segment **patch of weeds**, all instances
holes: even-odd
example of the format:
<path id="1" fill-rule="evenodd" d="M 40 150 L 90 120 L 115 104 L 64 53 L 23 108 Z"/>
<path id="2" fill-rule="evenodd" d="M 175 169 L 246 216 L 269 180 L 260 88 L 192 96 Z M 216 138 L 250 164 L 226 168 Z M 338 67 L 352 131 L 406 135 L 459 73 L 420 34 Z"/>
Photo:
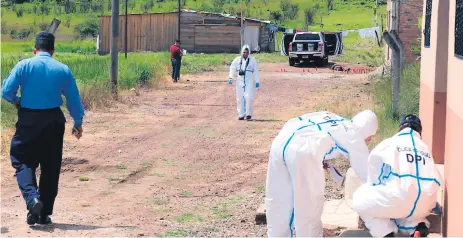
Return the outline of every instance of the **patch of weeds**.
<path id="1" fill-rule="evenodd" d="M 153 209 L 156 211 L 162 213 L 171 213 L 171 210 L 168 208 L 155 208 L 157 209 Z"/>
<path id="2" fill-rule="evenodd" d="M 266 186 L 264 185 L 260 185 L 255 188 L 260 192 L 265 192 Z"/>
<path id="3" fill-rule="evenodd" d="M 117 167 L 117 169 L 123 170 L 127 170 L 127 167 L 123 165 L 119 165 L 115 167 Z"/>
<path id="4" fill-rule="evenodd" d="M 215 206 L 211 208 L 211 210 L 215 219 L 222 220 L 226 220 L 230 219 L 233 215 L 231 213 L 233 212 L 231 211 L 234 207 L 234 206 L 242 202 L 245 199 L 242 197 L 231 197 L 219 203 Z"/>
<path id="5" fill-rule="evenodd" d="M 183 237 L 187 236 L 187 231 L 186 231 L 183 229 L 178 229 L 176 230 L 171 231 L 164 233 L 165 234 L 158 236 L 161 237 Z"/>
<path id="6" fill-rule="evenodd" d="M 114 194 L 114 192 L 108 191 L 104 191 L 100 193 L 102 196 L 111 195 L 109 194 Z"/>
<path id="7" fill-rule="evenodd" d="M 154 203 L 152 204 L 159 205 L 164 205 L 168 204 L 168 201 L 156 198 L 153 198 L 152 202 Z"/>
<path id="8" fill-rule="evenodd" d="M 108 178 L 109 183 L 111 184 L 116 183 L 122 180 L 123 179 L 115 177 L 112 177 Z"/>
<path id="9" fill-rule="evenodd" d="M 90 207 L 90 205 L 88 204 L 82 204 L 82 207 Z"/>
<path id="10" fill-rule="evenodd" d="M 80 176 L 79 181 L 88 181 L 91 180 L 87 177 L 81 177 Z"/>
<path id="11" fill-rule="evenodd" d="M 184 175 L 179 175 L 174 177 L 176 178 L 174 179 L 184 179 L 187 177 Z"/>
<path id="12" fill-rule="evenodd" d="M 167 159 L 163 159 L 164 164 L 168 166 L 173 166 L 178 164 L 174 161 L 169 160 Z"/>
<path id="13" fill-rule="evenodd" d="M 155 173 L 150 173 L 149 176 L 164 177 L 167 175 L 164 173 L 159 173 L 153 172 Z"/>
<path id="14" fill-rule="evenodd" d="M 172 146 L 169 144 L 161 144 L 161 146 L 160 144 L 161 148 L 169 148 Z"/>
<path id="15" fill-rule="evenodd" d="M 176 221 L 179 222 L 203 222 L 204 220 L 203 218 L 198 215 L 190 213 L 184 213 L 176 218 Z"/>
<path id="16" fill-rule="evenodd" d="M 149 162 L 145 162 L 143 163 L 142 164 L 142 168 L 147 168 L 151 166 L 152 164 Z"/>
<path id="17" fill-rule="evenodd" d="M 192 197 L 193 195 L 193 193 L 189 191 L 182 191 L 182 194 L 181 192 L 180 197 Z"/>

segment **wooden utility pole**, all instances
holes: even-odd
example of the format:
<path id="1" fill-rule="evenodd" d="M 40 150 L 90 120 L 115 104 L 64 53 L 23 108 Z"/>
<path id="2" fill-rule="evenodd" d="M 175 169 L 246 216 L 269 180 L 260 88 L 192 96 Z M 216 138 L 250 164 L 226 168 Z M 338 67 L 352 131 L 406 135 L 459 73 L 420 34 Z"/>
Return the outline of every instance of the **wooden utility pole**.
<path id="1" fill-rule="evenodd" d="M 127 47 L 128 35 L 127 31 L 128 27 L 128 0 L 125 0 L 125 44 L 124 46 L 125 50 L 124 48 L 125 54 L 125 59 L 127 59 Z"/>
<path id="2" fill-rule="evenodd" d="M 240 49 L 244 44 L 244 39 L 243 24 L 243 15 L 242 4 L 242 0 L 240 0 L 240 5 L 241 17 L 240 15 L 241 21 L 240 35 L 241 39 L 241 44 Z"/>
<path id="3" fill-rule="evenodd" d="M 180 40 L 180 35 L 181 27 L 180 29 L 181 14 L 181 3 L 180 1 L 182 0 L 178 0 L 178 40 Z"/>
<path id="4" fill-rule="evenodd" d="M 117 94 L 118 68 L 118 48 L 119 24 L 119 0 L 112 0 L 112 10 L 111 23 L 110 54 L 110 70 L 111 90 L 112 92 L 114 97 L 117 98 Z"/>

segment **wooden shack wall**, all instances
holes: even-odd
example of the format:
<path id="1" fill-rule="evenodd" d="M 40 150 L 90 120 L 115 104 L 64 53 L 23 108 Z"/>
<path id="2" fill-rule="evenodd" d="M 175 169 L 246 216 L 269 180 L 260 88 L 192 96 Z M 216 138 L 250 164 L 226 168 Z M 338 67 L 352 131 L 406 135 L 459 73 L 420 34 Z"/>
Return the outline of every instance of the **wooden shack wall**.
<path id="1" fill-rule="evenodd" d="M 172 45 L 177 37 L 178 31 L 178 15 L 175 13 L 165 13 L 163 14 L 145 14 L 129 15 L 127 31 L 128 35 L 127 46 L 128 52 L 147 51 L 168 51 L 171 44 Z M 105 16 L 100 18 L 99 49 L 99 54 L 106 54 L 110 52 L 111 16 Z M 119 18 L 119 27 L 118 48 L 120 52 L 124 52 L 125 40 L 125 16 L 121 15 Z"/>
<path id="2" fill-rule="evenodd" d="M 180 21 L 181 25 L 181 47 L 185 49 L 189 52 L 206 53 L 238 53 L 241 47 L 240 30 L 240 19 L 228 18 L 214 14 L 182 12 Z M 164 13 L 160 14 L 140 14 L 128 16 L 128 52 L 147 51 L 168 51 L 170 46 L 177 39 L 178 19 L 177 13 Z M 110 52 L 110 33 L 111 16 L 100 17 L 99 54 L 106 54 Z M 270 40 L 270 33 L 265 23 L 255 22 L 247 22 L 248 25 L 260 26 L 259 43 L 262 52 L 271 52 L 275 51 L 275 42 Z M 119 31 L 118 48 L 120 52 L 124 52 L 125 16 L 121 15 L 119 19 Z"/>

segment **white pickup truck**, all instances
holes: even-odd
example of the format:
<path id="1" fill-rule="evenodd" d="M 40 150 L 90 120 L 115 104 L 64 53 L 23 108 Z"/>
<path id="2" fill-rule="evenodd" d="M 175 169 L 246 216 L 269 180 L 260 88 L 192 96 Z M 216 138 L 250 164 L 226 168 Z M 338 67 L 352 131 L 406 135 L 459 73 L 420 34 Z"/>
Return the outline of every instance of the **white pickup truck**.
<path id="1" fill-rule="evenodd" d="M 293 66 L 297 63 L 308 63 L 312 61 L 321 66 L 328 64 L 328 56 L 342 54 L 343 48 L 342 32 L 299 32 L 295 34 L 285 34 L 282 41 L 282 53 L 288 56 L 289 65 Z"/>

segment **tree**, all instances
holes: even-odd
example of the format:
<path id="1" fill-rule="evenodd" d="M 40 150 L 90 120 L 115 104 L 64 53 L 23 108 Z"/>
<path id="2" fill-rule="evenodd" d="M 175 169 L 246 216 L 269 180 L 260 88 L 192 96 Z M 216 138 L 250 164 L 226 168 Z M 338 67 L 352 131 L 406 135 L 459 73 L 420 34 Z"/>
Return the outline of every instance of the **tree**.
<path id="1" fill-rule="evenodd" d="M 281 12 L 279 11 L 270 11 L 270 18 L 273 22 L 274 21 L 278 23 L 281 23 L 282 19 L 283 21 L 283 16 Z"/>
<path id="2" fill-rule="evenodd" d="M 305 22 L 306 26 L 310 25 L 311 24 L 313 23 L 314 18 L 315 14 L 315 10 L 312 8 L 308 8 L 304 10 Z M 307 26 L 306 28 L 305 30 L 307 30 Z"/>
<path id="3" fill-rule="evenodd" d="M 293 4 L 289 1 L 291 0 L 281 0 L 280 5 L 280 9 L 282 10 L 284 19 L 294 20 L 297 16 L 299 9 L 299 5 L 297 4 Z"/>
<path id="4" fill-rule="evenodd" d="M 334 1 L 335 0 L 326 0 L 327 4 L 328 11 L 329 13 L 332 9 L 333 11 Z"/>

